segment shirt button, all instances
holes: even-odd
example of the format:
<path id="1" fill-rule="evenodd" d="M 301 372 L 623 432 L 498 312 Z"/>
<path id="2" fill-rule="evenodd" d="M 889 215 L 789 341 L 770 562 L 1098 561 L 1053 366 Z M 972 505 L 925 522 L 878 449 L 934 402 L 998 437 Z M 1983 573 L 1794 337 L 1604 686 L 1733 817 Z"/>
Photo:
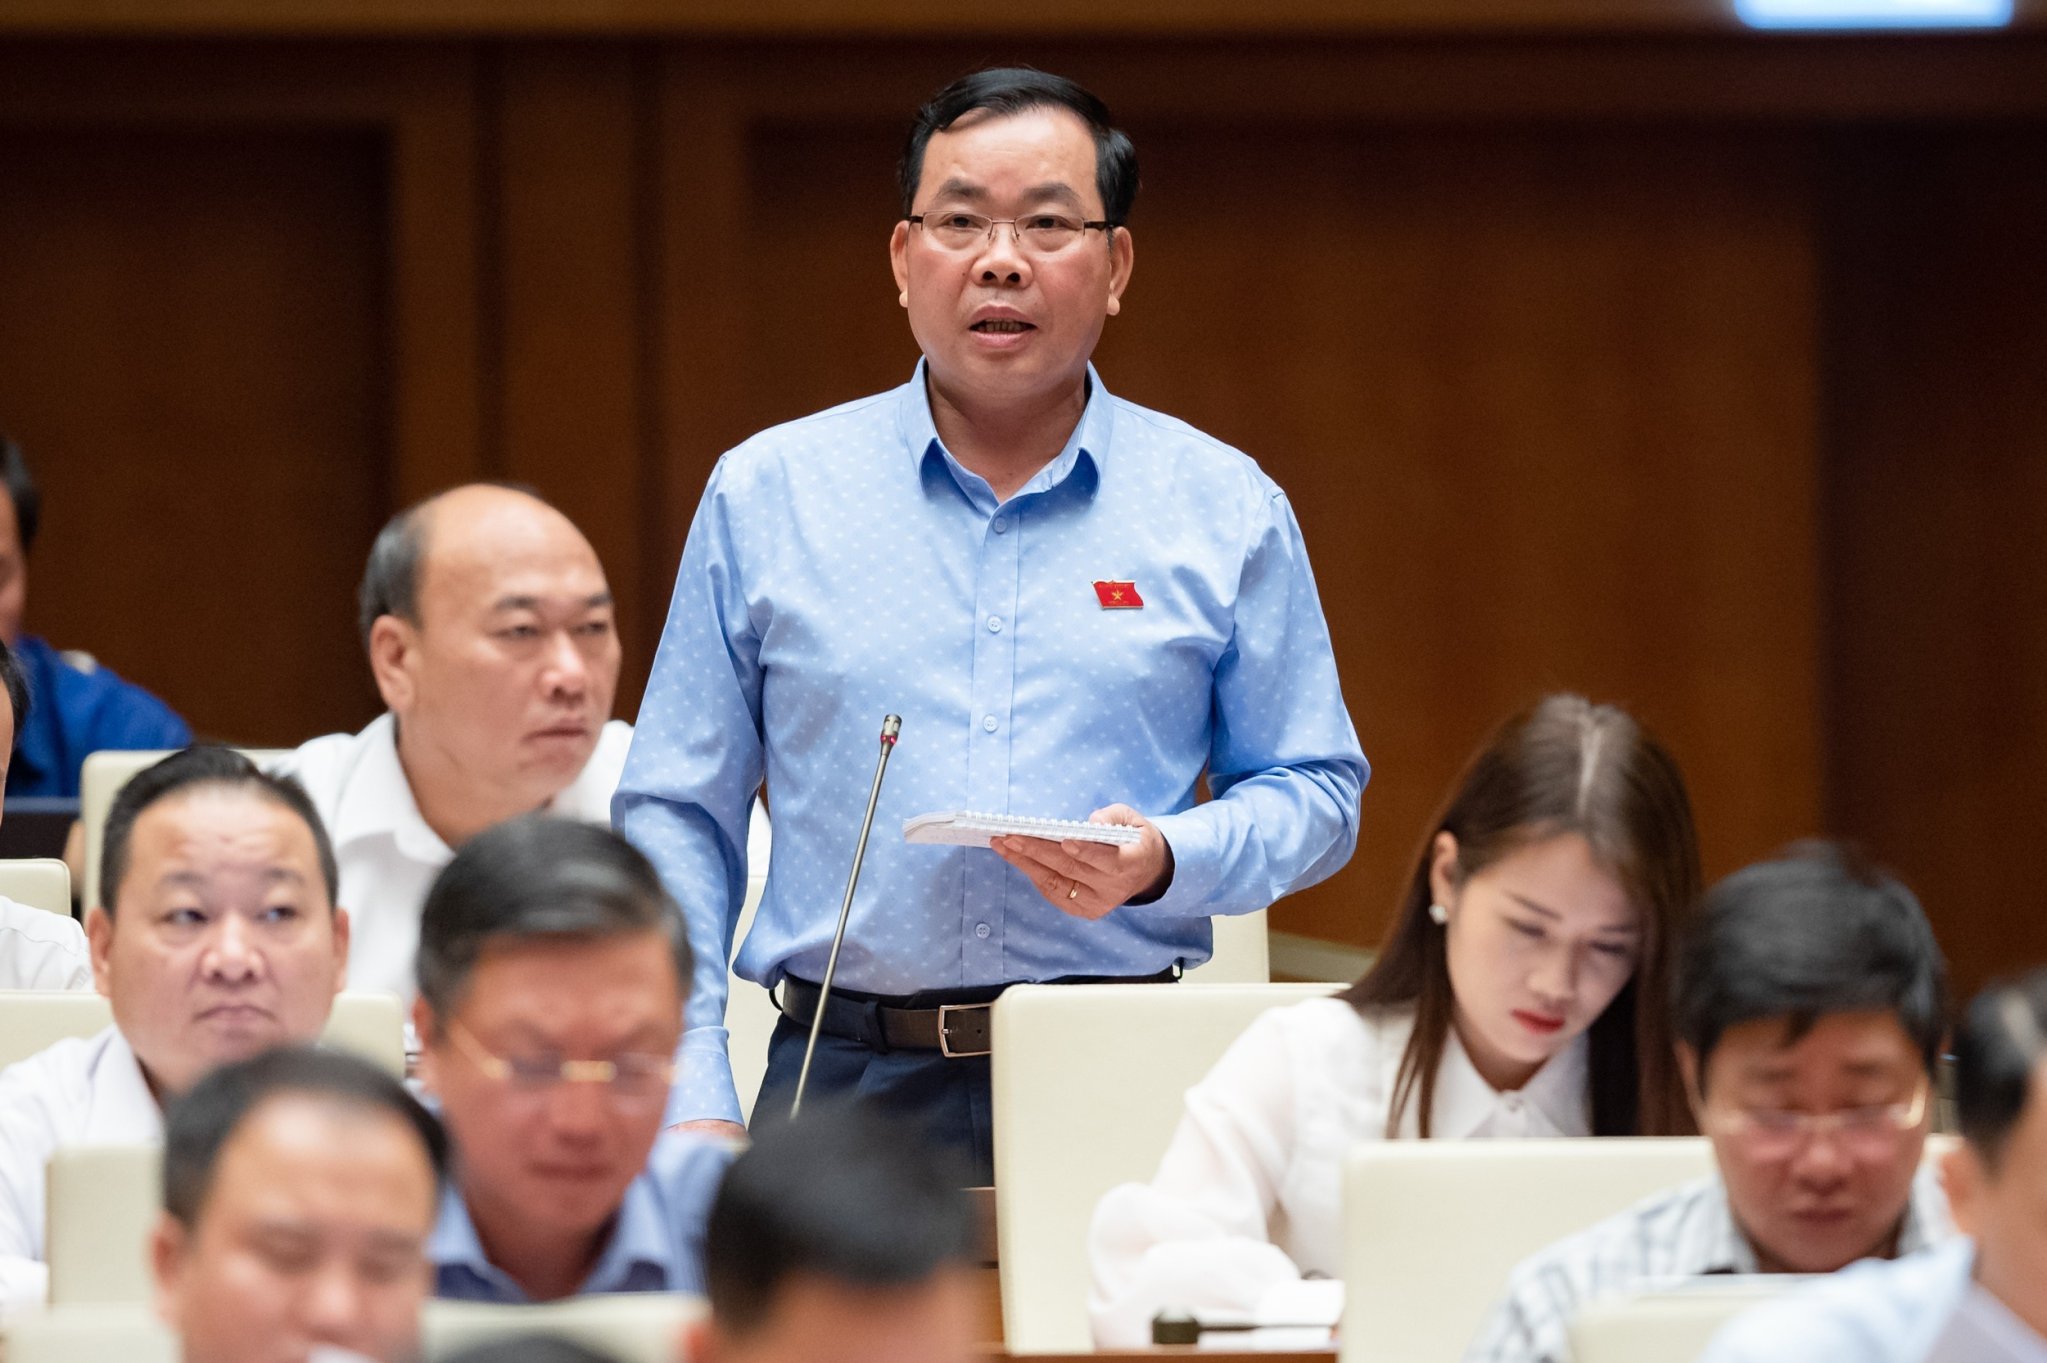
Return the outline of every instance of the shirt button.
<path id="1" fill-rule="evenodd" d="M 974 934 L 978 939 L 986 939 L 990 934 L 990 929 L 989 925 L 985 923 L 975 925 Z"/>
<path id="2" fill-rule="evenodd" d="M 998 516 L 993 519 L 991 524 L 993 531 L 997 534 L 1004 534 L 1009 526 L 1006 517 Z"/>
<path id="3" fill-rule="evenodd" d="M 1522 1099 L 1520 1093 L 1510 1092 L 1503 1096 L 1502 1104 L 1506 1111 L 1518 1114 L 1522 1108 Z"/>
<path id="4" fill-rule="evenodd" d="M 987 629 L 992 633 L 999 633 L 1002 628 L 1002 621 L 1000 617 L 991 615 L 987 621 Z"/>
<path id="5" fill-rule="evenodd" d="M 992 733 L 996 731 L 998 724 L 996 717 L 991 714 L 984 716 L 982 723 L 982 727 L 985 732 Z"/>

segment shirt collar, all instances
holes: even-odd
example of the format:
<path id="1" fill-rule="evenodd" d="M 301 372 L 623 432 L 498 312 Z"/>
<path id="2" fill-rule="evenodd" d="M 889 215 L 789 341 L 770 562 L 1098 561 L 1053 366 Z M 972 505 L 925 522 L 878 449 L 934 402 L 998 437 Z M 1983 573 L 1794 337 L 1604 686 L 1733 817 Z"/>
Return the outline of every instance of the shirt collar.
<path id="1" fill-rule="evenodd" d="M 1486 1124 L 1506 1098 L 1477 1072 L 1453 1027 L 1449 1029 L 1436 1077 L 1431 1116 L 1431 1133 L 1438 1138 L 1467 1139 Z M 1531 1108 L 1560 1136 L 1589 1135 L 1587 1078 L 1589 1039 L 1582 1034 L 1546 1063 L 1517 1091 L 1519 1101 Z"/>
<path id="2" fill-rule="evenodd" d="M 109 1143 L 122 1144 L 160 1141 L 162 1134 L 162 1113 L 135 1053 L 117 1027 L 110 1027 L 102 1035 L 105 1044 L 92 1090 L 92 1103 L 82 1140 L 86 1143 Z"/>
<path id="3" fill-rule="evenodd" d="M 1092 496 L 1110 448 L 1114 425 L 1114 404 L 1091 363 L 1085 372 L 1089 395 L 1080 419 L 1058 456 L 1032 477 L 1015 496 L 1022 497 L 1052 491 L 1077 474 L 1073 487 L 1086 496 Z M 947 469 L 958 488 L 972 500 L 994 507 L 993 493 L 985 481 L 959 463 L 939 438 L 930 404 L 927 361 L 920 359 L 911 381 L 900 390 L 899 425 L 907 449 L 928 475 L 934 464 Z"/>
<path id="4" fill-rule="evenodd" d="M 452 859 L 453 851 L 424 821 L 396 750 L 396 716 L 386 711 L 359 734 L 362 750 L 360 759 L 344 788 L 331 831 L 337 849 L 365 839 L 390 836 L 408 859 L 431 865 L 441 865 Z"/>
<path id="5" fill-rule="evenodd" d="M 628 1184 L 605 1245 L 576 1295 L 675 1290 L 685 1277 L 676 1248 L 669 1237 L 658 1198 L 645 1172 Z M 427 1247 L 441 1285 L 441 1295 L 517 1304 L 528 1301 L 522 1288 L 488 1258 L 453 1177 L 443 1191 L 439 1216 Z"/>

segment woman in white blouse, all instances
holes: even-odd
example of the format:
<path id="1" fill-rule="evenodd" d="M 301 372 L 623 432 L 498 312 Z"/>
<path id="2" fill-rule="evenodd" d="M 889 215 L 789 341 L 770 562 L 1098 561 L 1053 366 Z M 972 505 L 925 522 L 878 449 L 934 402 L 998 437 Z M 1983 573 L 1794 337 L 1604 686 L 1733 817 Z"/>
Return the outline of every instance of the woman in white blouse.
<path id="1" fill-rule="evenodd" d="M 1335 1323 L 1341 1288 L 1301 1290 L 1301 1279 L 1332 1278 L 1340 1266 L 1340 1163 L 1352 1144 L 1367 1139 L 1689 1134 L 1694 1129 L 1673 1059 L 1667 1012 L 1671 946 L 1700 886 L 1696 837 L 1681 773 L 1667 751 L 1620 709 L 1557 694 L 1505 723 L 1470 762 L 1429 834 L 1399 911 L 1372 969 L 1338 996 L 1275 1009 L 1256 1020 L 1186 1098 L 1186 1112 L 1152 1183 L 1114 1188 L 1098 1206 L 1090 1234 L 1092 1322 L 1102 1348 L 1148 1344 L 1150 1318 L 1161 1309 Z"/>

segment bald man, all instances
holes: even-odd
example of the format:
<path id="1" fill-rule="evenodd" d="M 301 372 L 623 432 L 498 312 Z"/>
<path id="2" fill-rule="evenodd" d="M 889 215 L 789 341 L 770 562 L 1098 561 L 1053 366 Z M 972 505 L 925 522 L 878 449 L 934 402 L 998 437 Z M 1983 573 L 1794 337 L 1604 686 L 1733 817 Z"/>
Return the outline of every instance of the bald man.
<path id="1" fill-rule="evenodd" d="M 359 623 L 371 668 L 387 712 L 359 733 L 313 738 L 281 765 L 304 783 L 331 832 L 341 869 L 340 899 L 356 916 L 348 969 L 348 986 L 411 997 L 420 908 L 435 875 L 470 837 L 509 818 L 538 811 L 604 823 L 632 734 L 629 724 L 609 719 L 621 661 L 611 591 L 594 549 L 572 522 L 532 492 L 507 486 L 476 484 L 455 488 L 400 513 L 383 529 L 372 548 L 359 595 Z"/>

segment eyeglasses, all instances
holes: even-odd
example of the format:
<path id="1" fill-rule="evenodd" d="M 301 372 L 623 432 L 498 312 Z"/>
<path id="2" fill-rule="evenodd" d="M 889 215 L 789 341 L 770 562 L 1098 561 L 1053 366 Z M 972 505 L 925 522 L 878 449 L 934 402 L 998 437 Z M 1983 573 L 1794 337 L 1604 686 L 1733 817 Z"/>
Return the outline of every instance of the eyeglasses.
<path id="1" fill-rule="evenodd" d="M 1112 231 L 1114 225 L 1106 220 L 1082 220 L 1055 213 L 1040 213 L 1012 219 L 996 219 L 980 214 L 955 209 L 908 216 L 907 221 L 922 228 L 933 245 L 948 252 L 966 252 L 992 242 L 995 227 L 1007 225 L 1018 248 L 1029 255 L 1048 256 L 1064 250 L 1076 243 L 1087 230 Z"/>
<path id="2" fill-rule="evenodd" d="M 1788 1159 L 1805 1148 L 1807 1142 L 1823 1134 L 1833 1137 L 1847 1153 L 1878 1159 L 1891 1153 L 1894 1137 L 1918 1127 L 1926 1115 L 1928 1086 L 1922 1081 L 1909 1101 L 1822 1113 L 1769 1109 L 1741 1109 L 1708 1114 L 1705 1125 L 1718 1133 L 1742 1141 L 1752 1156 L 1765 1161 Z"/>
<path id="3" fill-rule="evenodd" d="M 672 1057 L 643 1053 L 626 1053 L 607 1060 L 575 1060 L 549 1054 L 499 1056 L 487 1050 L 459 1021 L 448 1020 L 447 1031 L 456 1046 L 488 1079 L 505 1084 L 522 1096 L 539 1097 L 563 1082 L 602 1084 L 608 1097 L 621 1105 L 637 1105 L 649 1102 L 665 1103 L 676 1070 Z"/>

